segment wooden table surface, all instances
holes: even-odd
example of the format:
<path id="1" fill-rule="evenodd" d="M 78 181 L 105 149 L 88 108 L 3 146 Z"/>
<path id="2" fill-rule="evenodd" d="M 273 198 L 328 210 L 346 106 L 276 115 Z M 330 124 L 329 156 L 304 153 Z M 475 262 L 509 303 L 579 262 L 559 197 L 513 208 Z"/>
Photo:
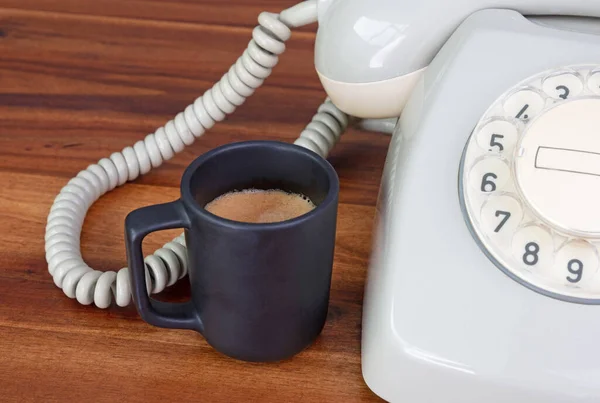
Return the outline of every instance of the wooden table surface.
<path id="1" fill-rule="evenodd" d="M 65 296 L 53 283 L 44 258 L 44 230 L 49 207 L 62 186 L 82 168 L 140 139 L 162 125 L 217 81 L 244 50 L 261 10 L 277 12 L 295 3 L 281 0 L 106 0 L 84 1 L 60 0 L 0 0 L 0 402 L 59 401 L 337 402 L 373 402 L 380 401 L 363 383 L 360 364 L 361 311 L 364 281 L 369 259 L 374 209 L 389 137 L 350 129 L 329 158 L 341 177 L 339 221 L 329 318 L 318 342 L 291 360 L 274 364 L 251 364 L 232 360 L 212 350 L 197 332 L 158 329 L 141 321 L 134 307 L 102 309 L 81 305 Z M 93 268 L 115 270 L 124 266 L 123 221 L 128 212 L 142 206 L 176 200 L 181 172 L 197 156 L 217 146 L 235 141 L 263 138 L 293 142 L 325 97 L 313 67 L 313 47 L 316 25 L 295 32 L 275 72 L 252 98 L 226 121 L 216 126 L 196 143 L 157 170 L 104 196 L 92 207 L 83 227 L 82 244 L 84 258 Z M 190 292 L 185 280 L 160 295 L 167 300 L 184 300 Z M 151 236 L 144 246 L 148 254 L 178 233 L 167 231 Z"/>

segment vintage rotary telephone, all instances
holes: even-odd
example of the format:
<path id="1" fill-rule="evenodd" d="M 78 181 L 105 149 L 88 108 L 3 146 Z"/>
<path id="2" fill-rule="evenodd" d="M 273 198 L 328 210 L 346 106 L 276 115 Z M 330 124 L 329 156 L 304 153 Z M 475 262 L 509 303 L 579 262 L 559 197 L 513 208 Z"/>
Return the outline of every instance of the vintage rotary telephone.
<path id="1" fill-rule="evenodd" d="M 278 14 L 262 13 L 247 50 L 221 81 L 156 132 L 82 171 L 61 190 L 47 219 L 46 255 L 51 275 L 67 296 L 106 309 L 114 298 L 120 307 L 131 303 L 127 267 L 117 272 L 97 272 L 86 265 L 80 254 L 79 236 L 88 207 L 103 194 L 159 166 L 241 105 L 262 83 L 275 67 L 293 28 L 318 21 L 315 66 L 329 98 L 296 142 L 326 157 L 349 123 L 349 116 L 366 119 L 391 118 L 395 128 L 379 195 L 372 259 L 365 293 L 362 358 L 364 379 L 377 394 L 389 401 L 432 402 L 600 402 L 600 61 L 600 1 L 593 0 L 308 0 Z M 158 293 L 186 274 L 185 242 L 181 236 L 147 257 L 149 292 Z M 382 128 L 391 121 L 363 120 L 363 128 Z"/>

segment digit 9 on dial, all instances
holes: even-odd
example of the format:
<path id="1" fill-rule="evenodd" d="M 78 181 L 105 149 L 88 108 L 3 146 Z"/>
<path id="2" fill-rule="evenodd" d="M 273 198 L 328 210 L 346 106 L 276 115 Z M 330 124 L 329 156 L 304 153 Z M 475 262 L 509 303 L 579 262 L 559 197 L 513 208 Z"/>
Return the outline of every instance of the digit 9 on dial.
<path id="1" fill-rule="evenodd" d="M 498 268 L 514 280 L 540 294 L 573 303 L 600 304 L 600 65 L 583 65 L 566 67 L 540 73 L 522 82 L 499 97 L 480 120 L 469 138 L 461 161 L 459 195 L 466 222 L 479 246 Z"/>

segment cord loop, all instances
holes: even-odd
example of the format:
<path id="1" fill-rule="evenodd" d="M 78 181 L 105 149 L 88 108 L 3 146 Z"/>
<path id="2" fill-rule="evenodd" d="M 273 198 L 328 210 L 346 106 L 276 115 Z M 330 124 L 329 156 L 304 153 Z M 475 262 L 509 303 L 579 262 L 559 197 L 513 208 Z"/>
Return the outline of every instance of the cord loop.
<path id="1" fill-rule="evenodd" d="M 95 304 L 98 308 L 108 308 L 114 299 L 118 306 L 127 306 L 131 301 L 131 288 L 127 266 L 117 272 L 111 271 L 102 272 L 92 269 L 82 259 L 80 249 L 80 235 L 85 216 L 92 203 L 107 192 L 156 168 L 191 144 L 207 130 L 233 112 L 256 90 L 271 73 L 278 61 L 278 55 L 285 51 L 285 42 L 291 37 L 291 30 L 276 14 L 262 13 L 247 50 L 221 80 L 168 123 L 135 144 L 98 161 L 79 173 L 62 189 L 56 198 L 48 216 L 45 239 L 45 249 L 49 272 L 53 277 L 55 283 L 69 298 L 75 298 L 83 305 Z M 145 259 L 148 292 L 159 293 L 187 274 L 188 266 L 184 236 L 180 235 Z M 325 158 L 348 124 L 348 117 L 327 100 L 320 108 L 312 123 L 302 133 L 296 144 L 307 147 Z M 293 19 L 297 12 L 299 21 L 309 21 L 308 15 L 315 9 L 315 1 L 307 1 L 287 11 L 286 17 L 294 24 Z"/>

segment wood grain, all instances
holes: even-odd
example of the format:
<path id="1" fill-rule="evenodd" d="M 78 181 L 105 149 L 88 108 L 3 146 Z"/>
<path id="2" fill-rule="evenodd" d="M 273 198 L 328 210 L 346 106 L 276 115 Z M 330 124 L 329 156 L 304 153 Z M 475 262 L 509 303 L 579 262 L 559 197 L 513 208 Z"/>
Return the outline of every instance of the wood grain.
<path id="1" fill-rule="evenodd" d="M 295 3 L 287 1 L 205 1 L 100 0 L 93 2 L 58 0 L 0 0 L 0 400 L 4 402 L 43 401 L 75 401 L 330 402 L 379 402 L 362 381 L 360 365 L 360 342 L 362 295 L 370 248 L 374 209 L 389 137 L 350 129 L 329 158 L 341 177 L 340 211 L 329 319 L 321 336 L 315 344 L 291 360 L 275 364 L 247 364 L 219 355 L 197 333 L 154 328 L 141 320 L 133 307 L 101 309 L 82 306 L 66 297 L 53 283 L 44 258 L 44 230 L 46 217 L 54 197 L 67 180 L 89 164 L 131 144 L 166 122 L 219 79 L 245 48 L 260 10 L 278 11 Z M 325 97 L 313 67 L 314 25 L 295 33 L 279 66 L 263 87 L 231 117 L 159 169 L 103 197 L 92 207 L 84 226 L 82 238 L 83 256 L 93 268 L 114 270 L 124 266 L 123 219 L 134 208 L 177 199 L 180 174 L 195 157 L 219 145 L 248 139 L 294 140 Z M 182 300 L 190 296 L 185 281 L 163 292 L 161 299 Z M 175 230 L 152 235 L 144 245 L 148 253 L 177 234 Z"/>

